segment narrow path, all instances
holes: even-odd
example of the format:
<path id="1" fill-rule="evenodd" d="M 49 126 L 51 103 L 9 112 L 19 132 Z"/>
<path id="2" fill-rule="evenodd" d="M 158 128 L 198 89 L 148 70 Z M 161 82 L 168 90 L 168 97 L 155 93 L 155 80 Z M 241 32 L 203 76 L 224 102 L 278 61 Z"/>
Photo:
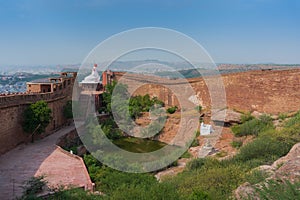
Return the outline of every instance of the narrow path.
<path id="1" fill-rule="evenodd" d="M 56 145 L 57 139 L 75 129 L 74 125 L 64 128 L 43 139 L 27 145 L 21 145 L 3 155 L 0 156 L 0 199 L 14 199 L 17 197 L 21 196 L 23 191 L 21 187 L 24 183 L 27 180 L 34 176 L 45 175 L 47 181 L 50 187 L 62 186 L 68 186 L 72 185 L 76 187 L 83 187 L 87 189 L 91 189 L 92 183 L 82 159 L 63 150 Z"/>

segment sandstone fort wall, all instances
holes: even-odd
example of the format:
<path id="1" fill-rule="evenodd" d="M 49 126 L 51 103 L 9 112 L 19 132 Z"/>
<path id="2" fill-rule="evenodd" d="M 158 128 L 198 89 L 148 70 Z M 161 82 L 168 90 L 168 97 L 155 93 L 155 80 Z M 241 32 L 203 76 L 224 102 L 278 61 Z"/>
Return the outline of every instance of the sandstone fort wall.
<path id="1" fill-rule="evenodd" d="M 222 78 L 226 95 L 226 107 L 241 111 L 255 111 L 275 114 L 296 111 L 300 109 L 300 69 L 295 69 L 291 70 L 255 71 L 222 75 Z M 63 115 L 63 108 L 67 101 L 71 99 L 72 88 L 72 84 L 65 88 L 51 93 L 25 94 L 6 96 L 0 96 L 0 113 L 1 117 L 0 126 L 0 154 L 1 154 L 13 148 L 19 144 L 30 141 L 30 136 L 22 131 L 22 116 L 24 111 L 27 106 L 39 100 L 45 100 L 48 104 L 52 111 L 53 119 L 46 129 L 47 134 L 67 123 Z M 189 83 L 194 90 L 196 95 L 200 101 L 201 105 L 209 109 L 211 105 L 210 93 L 206 84 L 206 82 L 210 83 L 217 97 L 219 92 L 213 88 L 218 88 L 218 83 L 214 76 L 206 77 L 206 80 L 202 78 L 196 78 L 188 79 L 188 83 L 180 79 L 167 81 L 159 79 L 148 81 L 146 76 L 131 74 L 124 76 L 124 73 L 116 72 L 115 76 L 117 80 L 121 80 L 126 84 L 137 84 L 142 83 L 143 85 L 131 93 L 144 95 L 147 94 L 158 97 L 168 106 L 178 105 L 179 102 L 170 87 L 176 87 L 183 92 Z M 166 87 L 161 86 L 159 81 L 163 81 Z"/>
<path id="2" fill-rule="evenodd" d="M 226 95 L 226 107 L 240 111 L 258 111 L 258 112 L 275 114 L 295 111 L 300 110 L 300 69 L 288 69 L 290 70 L 256 71 L 251 71 L 239 73 L 235 73 L 222 75 L 222 79 Z M 143 95 L 148 93 L 152 96 L 156 96 L 163 100 L 167 106 L 178 105 L 174 93 L 170 90 L 160 85 L 159 80 L 150 81 L 146 76 L 120 73 L 116 73 L 117 79 L 122 81 L 122 83 L 136 85 L 142 83 L 143 85 L 133 92 L 137 95 L 139 94 Z M 192 78 L 187 80 L 194 90 L 196 95 L 204 107 L 209 108 L 211 107 L 211 99 L 206 82 L 210 84 L 213 92 L 215 92 L 215 97 L 218 97 L 218 80 L 213 76 L 204 78 Z M 186 87 L 189 87 L 185 81 L 178 79 L 162 82 L 166 85 L 178 85 L 184 91 Z"/>
<path id="3" fill-rule="evenodd" d="M 63 109 L 67 101 L 71 100 L 72 90 L 72 85 L 70 85 L 65 88 L 59 91 L 51 93 L 27 94 L 22 94 L 3 96 L 0 97 L 0 114 L 1 118 L 0 123 L 0 155 L 10 150 L 15 147 L 19 144 L 23 143 L 30 142 L 31 138 L 30 134 L 25 133 L 22 128 L 22 118 L 24 110 L 31 104 L 36 102 L 40 100 L 45 100 L 48 104 L 52 111 L 52 119 L 49 125 L 47 126 L 46 131 L 43 135 L 47 135 L 64 125 L 67 121 L 63 115 Z"/>

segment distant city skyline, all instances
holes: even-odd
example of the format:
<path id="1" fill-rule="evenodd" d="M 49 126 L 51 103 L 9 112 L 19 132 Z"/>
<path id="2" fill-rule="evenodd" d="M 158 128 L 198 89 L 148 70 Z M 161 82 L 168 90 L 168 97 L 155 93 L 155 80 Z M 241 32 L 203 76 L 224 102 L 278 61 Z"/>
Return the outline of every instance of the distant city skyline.
<path id="1" fill-rule="evenodd" d="M 201 1 L 193 0 L 180 1 L 176 0 L 155 1 L 147 0 L 62 0 L 16 0 L 14 1 L 0 1 L 0 68 L 4 65 L 53 65 L 76 64 L 81 63 L 91 50 L 102 41 L 114 34 L 134 28 L 145 27 L 162 27 L 179 31 L 193 38 L 206 49 L 216 63 L 249 63 L 253 64 L 258 63 L 300 64 L 300 40 L 299 36 L 300 28 L 300 2 L 296 0 L 251 0 L 247 1 L 237 0 L 205 0 Z"/>

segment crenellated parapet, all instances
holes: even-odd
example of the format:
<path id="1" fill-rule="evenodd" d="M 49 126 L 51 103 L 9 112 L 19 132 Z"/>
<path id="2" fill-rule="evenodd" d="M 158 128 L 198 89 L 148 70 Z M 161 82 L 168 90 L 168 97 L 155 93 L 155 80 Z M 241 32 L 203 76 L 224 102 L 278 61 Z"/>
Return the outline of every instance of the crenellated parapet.
<path id="1" fill-rule="evenodd" d="M 38 90 L 34 91 L 28 89 L 26 93 L 4 94 L 0 95 L 0 114 L 1 118 L 0 123 L 0 154 L 4 153 L 10 150 L 19 144 L 30 141 L 30 135 L 24 132 L 22 127 L 23 119 L 23 114 L 25 110 L 29 105 L 38 101 L 43 100 L 47 102 L 52 112 L 52 119 L 48 126 L 47 125 L 46 132 L 41 136 L 45 135 L 44 136 L 52 133 L 59 128 L 65 125 L 67 121 L 63 114 L 63 110 L 67 102 L 72 99 L 72 93 L 77 73 L 75 72 L 62 72 L 59 77 L 53 77 L 46 80 L 40 80 L 27 83 L 27 86 L 31 85 L 31 89 L 35 87 Z M 50 91 L 45 89 L 50 87 Z"/>

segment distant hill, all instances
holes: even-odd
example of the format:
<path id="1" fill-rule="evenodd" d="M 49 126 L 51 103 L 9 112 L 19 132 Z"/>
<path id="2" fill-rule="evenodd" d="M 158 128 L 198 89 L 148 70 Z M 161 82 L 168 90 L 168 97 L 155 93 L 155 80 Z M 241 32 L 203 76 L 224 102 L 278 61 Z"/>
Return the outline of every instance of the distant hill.
<path id="1" fill-rule="evenodd" d="M 164 77 L 173 78 L 178 78 L 182 77 L 189 78 L 197 77 L 214 74 L 216 71 L 210 70 L 216 66 L 212 64 L 199 63 L 194 66 L 187 62 L 173 62 L 154 60 L 142 60 L 138 61 L 117 61 L 110 64 L 108 68 L 113 71 L 130 72 L 148 74 L 152 74 Z M 80 71 L 78 79 L 81 80 L 90 73 L 93 63 L 86 63 L 85 66 L 81 66 L 81 64 L 63 65 L 35 66 L 1 66 L 0 71 L 0 75 L 13 75 L 16 73 L 26 73 L 40 75 L 48 75 L 59 72 L 72 71 Z M 218 69 L 221 74 L 240 72 L 248 71 L 253 70 L 275 70 L 280 69 L 299 68 L 300 64 L 275 64 L 271 63 L 265 64 L 228 64 L 220 63 L 216 65 Z M 103 62 L 104 63 L 97 63 L 99 67 L 98 71 L 100 72 L 107 63 Z"/>
<path id="2" fill-rule="evenodd" d="M 243 72 L 255 70 L 280 70 L 285 69 L 300 68 L 300 65 L 267 65 L 263 64 L 247 65 L 224 64 L 223 64 L 220 64 L 216 67 L 218 67 L 218 71 L 209 69 L 201 68 L 194 69 L 180 70 L 178 72 L 170 71 L 165 71 L 155 72 L 154 74 L 158 76 L 167 77 L 172 79 L 173 78 L 192 78 L 210 75 L 217 74 L 225 74 Z"/>

